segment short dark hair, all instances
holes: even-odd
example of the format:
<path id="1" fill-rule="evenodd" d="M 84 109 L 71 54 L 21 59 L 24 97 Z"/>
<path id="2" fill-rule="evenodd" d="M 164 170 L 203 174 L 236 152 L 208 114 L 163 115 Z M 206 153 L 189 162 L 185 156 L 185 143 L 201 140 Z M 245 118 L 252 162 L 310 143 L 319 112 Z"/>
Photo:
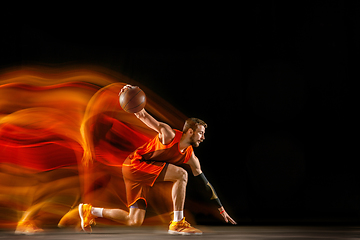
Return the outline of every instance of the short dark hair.
<path id="1" fill-rule="evenodd" d="M 186 133 L 190 127 L 192 129 L 195 131 L 196 131 L 196 130 L 199 124 L 200 125 L 201 125 L 205 127 L 206 128 L 207 128 L 207 124 L 202 120 L 197 118 L 190 118 L 186 120 L 183 128 L 183 133 Z"/>

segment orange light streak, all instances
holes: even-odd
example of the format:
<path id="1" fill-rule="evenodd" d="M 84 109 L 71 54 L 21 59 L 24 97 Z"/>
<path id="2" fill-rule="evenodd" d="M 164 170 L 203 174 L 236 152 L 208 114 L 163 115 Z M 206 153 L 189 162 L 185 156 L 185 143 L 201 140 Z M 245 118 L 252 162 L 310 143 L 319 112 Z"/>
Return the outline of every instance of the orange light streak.
<path id="1" fill-rule="evenodd" d="M 122 161 L 133 151 L 155 134 L 134 116 L 123 111 L 118 103 L 118 93 L 124 84 L 138 85 L 147 95 L 147 111 L 161 121 L 169 123 L 172 127 L 181 129 L 185 116 L 145 86 L 119 73 L 93 66 L 75 66 L 67 68 L 28 67 L 23 69 L 3 71 L 0 75 L 0 227 L 23 228 L 27 223 L 39 227 L 57 224 L 60 218 L 81 201 L 87 201 L 104 206 L 125 208 L 125 193 L 121 170 Z M 153 204 L 158 215 L 171 211 L 171 199 L 168 187 L 154 187 L 154 199 L 160 196 L 168 196 L 160 207 Z"/>

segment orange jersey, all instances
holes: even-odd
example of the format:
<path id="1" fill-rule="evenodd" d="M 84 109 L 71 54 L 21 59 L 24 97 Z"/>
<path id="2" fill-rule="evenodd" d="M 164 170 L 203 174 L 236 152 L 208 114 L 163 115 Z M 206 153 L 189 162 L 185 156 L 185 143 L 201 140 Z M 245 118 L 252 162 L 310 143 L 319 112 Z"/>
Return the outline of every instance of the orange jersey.
<path id="1" fill-rule="evenodd" d="M 170 143 L 165 145 L 161 143 L 158 135 L 154 138 L 150 140 L 127 157 L 123 164 L 123 174 L 126 186 L 128 201 L 128 206 L 134 203 L 140 198 L 146 201 L 143 187 L 146 186 L 152 187 L 154 183 L 167 163 L 170 163 L 176 165 L 180 165 L 188 162 L 192 154 L 193 150 L 191 145 L 182 152 L 179 149 L 179 143 L 182 136 L 182 132 L 175 129 L 175 137 Z"/>

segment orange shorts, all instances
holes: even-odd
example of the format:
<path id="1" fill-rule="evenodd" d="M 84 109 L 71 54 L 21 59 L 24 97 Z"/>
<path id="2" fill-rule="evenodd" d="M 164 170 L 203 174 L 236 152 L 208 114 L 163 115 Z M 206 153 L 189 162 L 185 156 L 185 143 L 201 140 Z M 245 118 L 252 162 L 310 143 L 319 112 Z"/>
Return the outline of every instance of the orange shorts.
<path id="1" fill-rule="evenodd" d="M 127 202 L 127 206 L 129 207 L 134 204 L 137 200 L 142 199 L 147 203 L 146 197 L 150 187 L 152 187 L 156 180 L 162 181 L 164 176 L 165 175 L 160 173 L 166 173 L 163 170 L 167 164 L 166 162 L 150 161 L 143 161 L 139 159 L 132 162 L 128 157 L 124 163 L 122 169 L 123 174 L 126 188 Z"/>

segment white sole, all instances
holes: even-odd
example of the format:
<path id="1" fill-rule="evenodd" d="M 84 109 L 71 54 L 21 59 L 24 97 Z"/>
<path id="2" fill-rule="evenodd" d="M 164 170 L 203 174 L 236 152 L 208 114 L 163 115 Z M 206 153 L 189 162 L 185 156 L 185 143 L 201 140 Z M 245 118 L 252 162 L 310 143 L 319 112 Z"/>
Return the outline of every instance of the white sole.
<path id="1" fill-rule="evenodd" d="M 84 222 L 82 208 L 83 204 L 81 204 L 83 203 L 79 204 L 78 208 L 79 214 L 81 221 L 81 227 L 83 230 L 84 231 L 85 231 L 84 226 Z"/>
<path id="2" fill-rule="evenodd" d="M 172 235 L 202 235 L 202 233 L 195 233 L 183 232 L 179 232 L 171 230 L 168 230 L 168 233 Z"/>
<path id="3" fill-rule="evenodd" d="M 27 235 L 28 236 L 35 235 L 35 232 L 31 232 L 21 231 L 16 230 L 15 233 L 15 235 Z"/>

